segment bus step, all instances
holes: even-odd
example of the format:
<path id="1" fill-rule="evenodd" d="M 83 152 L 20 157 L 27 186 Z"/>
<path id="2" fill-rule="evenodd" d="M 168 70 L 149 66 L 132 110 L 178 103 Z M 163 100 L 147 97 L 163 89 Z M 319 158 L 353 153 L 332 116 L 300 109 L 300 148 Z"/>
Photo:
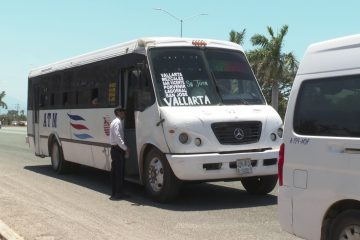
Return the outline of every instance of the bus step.
<path id="1" fill-rule="evenodd" d="M 125 180 L 131 182 L 136 183 L 140 183 L 140 179 L 139 175 L 132 175 L 128 176 L 125 176 Z"/>

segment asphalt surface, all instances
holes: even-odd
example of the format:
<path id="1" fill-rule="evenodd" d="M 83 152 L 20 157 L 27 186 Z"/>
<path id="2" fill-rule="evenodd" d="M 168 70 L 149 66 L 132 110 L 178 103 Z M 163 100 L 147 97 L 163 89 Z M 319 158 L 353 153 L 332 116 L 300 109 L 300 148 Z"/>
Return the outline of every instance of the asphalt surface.
<path id="1" fill-rule="evenodd" d="M 262 197 L 248 195 L 239 182 L 225 182 L 184 185 L 178 198 L 172 204 L 159 204 L 152 201 L 146 196 L 143 187 L 132 183 L 126 183 L 125 188 L 131 197 L 121 201 L 109 201 L 109 195 L 111 190 L 109 173 L 82 166 L 76 174 L 58 175 L 52 171 L 49 158 L 40 159 L 34 156 L 25 142 L 26 128 L 1 128 L 0 133 L 0 219 L 25 239 L 47 240 L 58 239 L 160 239 L 204 239 L 208 240 L 217 239 L 272 239 L 299 239 L 281 230 L 277 218 L 277 188 L 270 194 Z"/>

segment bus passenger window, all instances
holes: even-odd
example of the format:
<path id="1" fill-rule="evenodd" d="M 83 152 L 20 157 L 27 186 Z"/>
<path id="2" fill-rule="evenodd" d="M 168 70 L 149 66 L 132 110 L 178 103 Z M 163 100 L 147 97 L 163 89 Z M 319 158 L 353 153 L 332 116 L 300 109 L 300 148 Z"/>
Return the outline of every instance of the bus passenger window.
<path id="1" fill-rule="evenodd" d="M 39 107 L 42 108 L 46 107 L 48 98 L 47 93 L 47 88 L 43 88 L 41 91 L 39 102 Z"/>
<path id="2" fill-rule="evenodd" d="M 75 96 L 75 104 L 78 105 L 79 103 L 79 91 L 76 91 Z"/>
<path id="3" fill-rule="evenodd" d="M 55 104 L 55 94 L 53 93 L 51 93 L 50 98 L 50 106 L 54 106 Z"/>
<path id="4" fill-rule="evenodd" d="M 69 104 L 68 99 L 68 93 L 66 92 L 64 92 L 62 98 L 62 105 L 65 106 Z"/>
<path id="5" fill-rule="evenodd" d="M 45 107 L 45 102 L 46 96 L 43 94 L 41 94 L 40 97 L 39 107 Z"/>
<path id="6" fill-rule="evenodd" d="M 116 82 L 110 82 L 108 86 L 108 105 L 110 106 L 114 106 L 116 103 Z"/>
<path id="7" fill-rule="evenodd" d="M 95 106 L 99 104 L 99 101 L 98 88 L 94 88 L 93 90 L 92 88 L 91 99 L 91 103 L 94 107 Z"/>

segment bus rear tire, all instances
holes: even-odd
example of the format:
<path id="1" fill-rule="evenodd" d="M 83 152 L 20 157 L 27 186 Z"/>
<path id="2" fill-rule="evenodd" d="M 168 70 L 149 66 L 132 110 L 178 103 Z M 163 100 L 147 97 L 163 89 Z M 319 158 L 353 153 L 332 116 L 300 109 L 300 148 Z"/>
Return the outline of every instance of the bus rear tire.
<path id="1" fill-rule="evenodd" d="M 241 179 L 242 184 L 248 193 L 258 195 L 264 195 L 270 193 L 275 187 L 277 183 L 278 177 L 277 175 L 271 175 L 269 176 L 262 176 L 250 177 Z"/>
<path id="2" fill-rule="evenodd" d="M 144 173 L 144 181 L 147 194 L 154 200 L 158 202 L 165 203 L 170 201 L 176 197 L 178 193 L 179 189 L 180 182 L 174 174 L 164 154 L 156 149 L 152 149 L 147 155 L 145 160 Z"/>
<path id="3" fill-rule="evenodd" d="M 333 221 L 331 225 L 329 231 L 330 229 L 329 239 L 333 240 L 346 239 L 360 239 L 360 210 L 347 210 L 345 211 L 340 213 Z"/>
<path id="4" fill-rule="evenodd" d="M 59 174 L 67 173 L 70 167 L 70 163 L 64 160 L 62 148 L 61 147 L 57 141 L 53 141 L 51 148 L 51 159 L 52 167 L 55 172 Z"/>

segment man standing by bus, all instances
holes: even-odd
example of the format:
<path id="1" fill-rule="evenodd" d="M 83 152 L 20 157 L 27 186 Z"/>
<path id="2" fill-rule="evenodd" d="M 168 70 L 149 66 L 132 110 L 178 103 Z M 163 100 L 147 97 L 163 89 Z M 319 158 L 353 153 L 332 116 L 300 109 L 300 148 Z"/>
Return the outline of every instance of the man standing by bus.
<path id="1" fill-rule="evenodd" d="M 121 106 L 114 108 L 114 113 L 116 117 L 110 124 L 110 129 L 111 159 L 112 157 L 111 171 L 112 191 L 111 200 L 116 200 L 124 198 L 127 196 L 123 192 L 124 168 L 125 166 L 125 156 L 128 156 L 129 150 L 125 143 L 124 138 L 124 120 L 126 115 L 125 110 Z"/>

